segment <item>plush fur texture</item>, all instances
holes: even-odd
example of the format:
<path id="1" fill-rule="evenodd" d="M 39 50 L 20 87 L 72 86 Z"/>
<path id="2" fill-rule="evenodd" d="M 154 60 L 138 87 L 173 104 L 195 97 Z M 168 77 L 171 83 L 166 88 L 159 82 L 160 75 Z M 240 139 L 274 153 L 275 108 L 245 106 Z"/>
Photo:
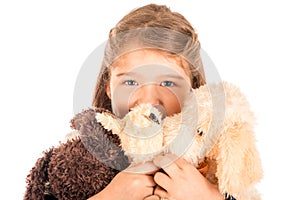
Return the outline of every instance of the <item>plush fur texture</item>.
<path id="1" fill-rule="evenodd" d="M 156 155 L 167 153 L 175 154 L 184 158 L 196 167 L 203 162 L 207 162 L 210 170 L 206 173 L 206 177 L 214 184 L 218 186 L 219 190 L 224 194 L 229 193 L 241 200 L 252 199 L 259 199 L 259 196 L 253 186 L 262 178 L 262 171 L 259 156 L 255 146 L 255 141 L 253 130 L 255 118 L 245 97 L 235 85 L 224 82 L 223 83 L 206 85 L 192 91 L 190 96 L 184 106 L 181 113 L 166 117 L 159 123 L 150 119 L 150 115 L 156 115 L 155 110 L 151 112 L 151 106 L 142 104 L 132 109 L 123 119 L 119 119 L 109 112 L 104 112 L 96 115 L 97 120 L 106 128 L 121 137 L 121 145 L 131 160 L 135 163 L 149 161 L 153 160 Z M 153 126 L 158 126 L 154 131 Z M 155 119 L 160 119 L 160 117 L 155 117 Z M 135 132 L 134 137 L 131 132 Z M 142 129 L 136 127 L 143 127 Z"/>
<path id="2" fill-rule="evenodd" d="M 101 123 L 108 131 L 112 130 L 112 133 L 117 135 L 120 137 L 122 149 L 126 152 L 126 154 L 130 159 L 133 164 L 142 163 L 147 161 L 151 161 L 156 155 L 160 154 L 163 144 L 163 131 L 162 116 L 158 110 L 150 104 L 140 104 L 132 109 L 122 120 L 118 118 L 109 112 L 105 112 L 97 113 L 96 116 L 97 121 Z"/>
<path id="3" fill-rule="evenodd" d="M 197 131 L 202 135 L 197 135 L 190 148 L 185 152 L 191 160 L 198 158 L 199 162 L 203 161 L 208 164 L 208 172 L 205 174 L 209 181 L 217 185 L 222 194 L 228 193 L 239 200 L 259 200 L 260 196 L 255 188 L 255 184 L 261 179 L 263 174 L 262 170 L 261 161 L 255 145 L 254 127 L 255 123 L 255 117 L 245 96 L 235 85 L 224 82 L 223 83 L 206 85 L 199 88 L 193 91 L 197 101 L 198 114 Z M 180 119 L 183 124 L 193 124 L 193 118 L 184 118 L 180 115 L 169 118 L 166 126 L 168 127 L 166 133 L 175 135 L 177 134 L 172 131 Z"/>
<path id="4" fill-rule="evenodd" d="M 185 132 L 198 131 L 198 134 L 189 149 L 183 152 L 188 161 L 196 165 L 200 162 L 208 164 L 208 170 L 205 175 L 209 181 L 216 185 L 223 194 L 227 193 L 239 200 L 256 200 L 260 199 L 254 185 L 262 178 L 262 171 L 260 159 L 255 146 L 255 138 L 253 132 L 253 128 L 255 121 L 254 116 L 245 97 L 236 86 L 226 83 L 222 84 L 207 85 L 193 91 L 197 101 L 197 111 L 198 117 L 185 119 L 189 112 L 192 107 L 184 107 L 181 113 L 164 119 L 163 144 L 168 144 L 172 143 L 170 151 L 176 151 L 176 146 L 181 145 L 182 140 L 178 135 L 181 126 L 185 128 L 180 131 Z M 113 178 L 119 171 L 124 169 L 129 165 L 129 161 L 121 147 L 121 142 L 119 137 L 105 129 L 96 119 L 96 113 L 102 113 L 104 110 L 94 109 L 89 109 L 76 115 L 71 122 L 72 126 L 75 130 L 75 134 L 71 134 L 67 142 L 63 143 L 44 152 L 44 156 L 37 161 L 27 178 L 27 186 L 24 199 L 44 199 L 86 199 L 102 190 Z M 224 104 L 225 112 L 221 111 L 217 104 Z M 176 142 L 172 142 L 175 136 L 179 138 Z"/>
<path id="5" fill-rule="evenodd" d="M 93 109 L 89 109 L 75 116 L 72 122 L 72 126 L 76 131 L 75 135 L 80 134 L 80 137 L 71 137 L 65 142 L 56 147 L 52 147 L 49 151 L 44 152 L 44 156 L 37 161 L 27 178 L 27 186 L 24 199 L 29 200 L 38 200 L 49 199 L 69 200 L 72 199 L 86 199 L 101 191 L 113 178 L 119 171 L 126 168 L 129 164 L 128 160 L 119 146 L 120 141 L 116 135 L 112 135 L 96 122 L 95 115 L 96 111 Z M 50 189 L 45 189 L 48 182 L 49 184 Z M 53 195 L 43 195 L 50 192 Z"/>

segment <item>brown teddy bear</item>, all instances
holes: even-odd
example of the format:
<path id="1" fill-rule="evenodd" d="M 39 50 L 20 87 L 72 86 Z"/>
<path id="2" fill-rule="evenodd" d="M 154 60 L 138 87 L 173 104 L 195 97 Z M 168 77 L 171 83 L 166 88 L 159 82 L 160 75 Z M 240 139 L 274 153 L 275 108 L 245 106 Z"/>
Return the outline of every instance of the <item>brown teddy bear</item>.
<path id="1" fill-rule="evenodd" d="M 101 191 L 114 177 L 119 171 L 125 169 L 129 164 L 127 157 L 119 146 L 120 142 L 118 136 L 112 134 L 104 129 L 95 119 L 96 110 L 92 109 L 88 109 L 76 115 L 71 121 L 71 125 L 76 131 L 72 133 L 72 137 L 65 142 L 44 152 L 44 156 L 38 160 L 27 177 L 27 186 L 24 199 L 29 200 L 57 199 L 61 200 L 80 199 L 86 199 Z M 77 136 L 80 132 L 80 137 Z"/>

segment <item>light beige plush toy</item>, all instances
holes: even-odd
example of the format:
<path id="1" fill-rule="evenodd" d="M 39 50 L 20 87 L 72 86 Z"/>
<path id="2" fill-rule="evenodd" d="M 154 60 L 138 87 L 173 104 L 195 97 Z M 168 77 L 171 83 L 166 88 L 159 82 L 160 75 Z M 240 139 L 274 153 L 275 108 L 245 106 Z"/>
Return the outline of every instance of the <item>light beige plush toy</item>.
<path id="1" fill-rule="evenodd" d="M 149 104 L 142 104 L 132 109 L 123 119 L 119 119 L 109 112 L 96 113 L 96 118 L 104 127 L 120 137 L 121 142 L 121 146 L 133 163 L 137 163 L 151 161 L 155 156 L 167 153 L 171 153 L 184 158 L 196 167 L 204 163 L 209 167 L 204 175 L 207 179 L 218 187 L 221 193 L 225 194 L 229 194 L 239 200 L 257 200 L 261 198 L 254 186 L 262 177 L 262 171 L 261 162 L 255 144 L 255 138 L 253 133 L 255 118 L 245 97 L 236 86 L 225 82 L 215 84 L 208 84 L 192 91 L 181 112 L 172 116 L 168 116 L 164 118 L 157 108 L 153 107 Z"/>

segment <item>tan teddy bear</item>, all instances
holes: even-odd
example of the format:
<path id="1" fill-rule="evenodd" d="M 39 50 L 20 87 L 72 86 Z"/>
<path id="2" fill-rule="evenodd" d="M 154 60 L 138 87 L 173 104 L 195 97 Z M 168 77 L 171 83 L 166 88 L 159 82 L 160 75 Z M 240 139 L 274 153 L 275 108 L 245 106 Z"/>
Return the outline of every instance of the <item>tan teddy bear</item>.
<path id="1" fill-rule="evenodd" d="M 253 132 L 255 120 L 254 116 L 245 97 L 236 86 L 225 82 L 215 84 L 208 84 L 197 89 L 192 90 L 189 97 L 182 107 L 181 113 L 165 117 L 161 113 L 159 109 L 148 104 L 141 104 L 134 108 L 123 118 L 119 119 L 109 112 L 96 113 L 96 118 L 107 130 L 111 130 L 120 137 L 122 148 L 133 163 L 139 163 L 153 160 L 154 156 L 170 153 L 181 156 L 198 168 L 204 165 L 208 167 L 205 173 L 203 173 L 210 182 L 216 185 L 223 194 L 229 194 L 239 200 L 254 200 L 261 199 L 254 186 L 262 177 L 262 171 L 261 162 L 255 144 L 255 138 Z"/>

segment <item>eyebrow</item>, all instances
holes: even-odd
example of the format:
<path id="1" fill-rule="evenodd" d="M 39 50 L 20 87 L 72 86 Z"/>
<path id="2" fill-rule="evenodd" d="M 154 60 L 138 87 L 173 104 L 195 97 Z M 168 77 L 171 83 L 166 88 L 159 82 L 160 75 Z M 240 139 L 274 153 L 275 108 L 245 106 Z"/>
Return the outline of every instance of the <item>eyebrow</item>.
<path id="1" fill-rule="evenodd" d="M 159 76 L 161 78 L 167 78 L 180 79 L 181 80 L 185 78 L 181 76 L 176 74 L 164 74 Z"/>
<path id="2" fill-rule="evenodd" d="M 185 78 L 181 76 L 176 74 L 163 74 L 158 77 L 160 78 L 170 78 L 177 79 L 181 80 Z M 140 76 L 140 74 L 135 72 L 129 71 L 131 72 L 121 72 L 117 74 L 116 73 L 116 77 L 125 76 L 123 75 L 132 76 Z"/>
<path id="3" fill-rule="evenodd" d="M 128 76 L 139 75 L 138 73 L 130 71 L 131 72 L 121 72 L 115 75 L 118 77 L 126 75 Z"/>

